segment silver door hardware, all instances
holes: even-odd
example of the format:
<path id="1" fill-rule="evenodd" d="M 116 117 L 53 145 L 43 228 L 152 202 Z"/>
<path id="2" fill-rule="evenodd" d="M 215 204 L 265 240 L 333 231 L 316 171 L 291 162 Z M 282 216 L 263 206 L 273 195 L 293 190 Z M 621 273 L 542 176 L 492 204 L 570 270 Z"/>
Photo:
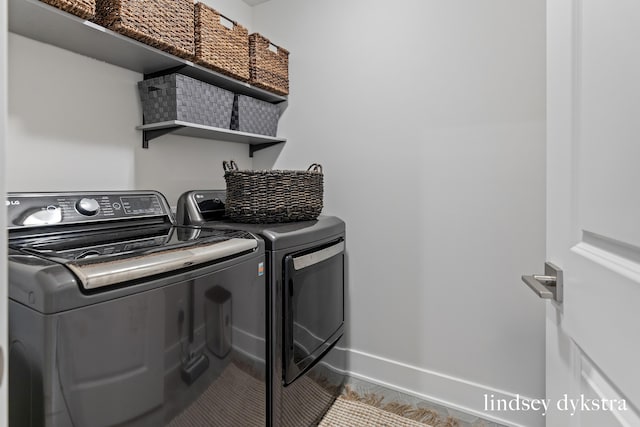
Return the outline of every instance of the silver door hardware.
<path id="1" fill-rule="evenodd" d="M 345 247 L 344 240 L 331 246 L 309 254 L 293 258 L 294 271 L 295 269 L 297 271 L 305 268 L 323 261 L 328 259 L 343 252 Z"/>
<path id="2" fill-rule="evenodd" d="M 523 282 L 529 286 L 540 298 L 547 299 L 551 299 L 557 302 L 561 303 L 563 299 L 563 273 L 561 269 L 555 265 L 549 262 L 545 262 L 545 275 L 523 275 L 522 278 Z"/>

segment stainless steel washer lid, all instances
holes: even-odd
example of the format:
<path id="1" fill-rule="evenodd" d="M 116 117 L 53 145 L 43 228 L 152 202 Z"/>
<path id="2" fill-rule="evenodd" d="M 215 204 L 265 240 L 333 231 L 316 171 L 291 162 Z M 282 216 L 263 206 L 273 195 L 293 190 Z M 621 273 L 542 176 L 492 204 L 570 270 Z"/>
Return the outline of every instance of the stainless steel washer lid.
<path id="1" fill-rule="evenodd" d="M 253 239 L 245 239 L 233 238 L 222 242 L 200 243 L 193 246 L 175 248 L 169 247 L 165 249 L 135 256 L 113 259 L 101 257 L 70 261 L 65 264 L 77 276 L 84 289 L 94 289 L 143 278 L 192 266 L 211 262 L 255 249 L 257 245 L 257 241 Z"/>

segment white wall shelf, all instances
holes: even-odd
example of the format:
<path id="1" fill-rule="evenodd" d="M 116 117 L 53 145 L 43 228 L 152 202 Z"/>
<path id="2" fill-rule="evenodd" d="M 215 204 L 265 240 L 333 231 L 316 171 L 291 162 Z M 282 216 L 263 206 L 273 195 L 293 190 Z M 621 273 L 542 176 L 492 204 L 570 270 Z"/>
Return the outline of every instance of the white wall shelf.
<path id="1" fill-rule="evenodd" d="M 273 103 L 285 102 L 287 97 L 271 93 L 177 57 L 112 31 L 36 0 L 8 0 L 9 18 L 9 31 L 23 36 L 128 69 L 148 75 L 157 74 L 169 69 L 232 91 Z"/>
<path id="2" fill-rule="evenodd" d="M 250 153 L 250 157 L 253 157 L 253 153 L 267 147 L 286 142 L 286 139 L 282 138 L 248 133 L 196 124 L 187 122 L 174 120 L 138 126 L 137 129 L 143 131 L 143 148 L 148 148 L 148 143 L 152 140 L 168 133 L 184 136 L 227 141 L 249 144 Z"/>

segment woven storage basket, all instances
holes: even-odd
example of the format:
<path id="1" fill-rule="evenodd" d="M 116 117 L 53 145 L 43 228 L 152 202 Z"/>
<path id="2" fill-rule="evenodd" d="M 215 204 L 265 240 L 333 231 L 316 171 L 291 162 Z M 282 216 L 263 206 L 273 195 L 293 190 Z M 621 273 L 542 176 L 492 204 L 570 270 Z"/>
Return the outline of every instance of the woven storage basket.
<path id="1" fill-rule="evenodd" d="M 183 75 L 176 73 L 145 80 L 138 83 L 138 87 L 143 109 L 143 115 L 145 124 L 176 120 L 199 124 L 226 129 L 230 129 L 231 116 L 234 96 L 232 92 Z"/>
<path id="2" fill-rule="evenodd" d="M 96 0 L 96 15 L 95 22 L 107 28 L 177 56 L 191 60 L 194 55 L 194 5 L 193 0 Z"/>
<path id="3" fill-rule="evenodd" d="M 289 52 L 285 49 L 272 44 L 268 39 L 257 33 L 249 35 L 250 67 L 250 84 L 281 95 L 288 95 L 289 91 L 289 81 L 288 62 Z M 274 46 L 278 52 L 271 51 L 270 46 Z"/>
<path id="4" fill-rule="evenodd" d="M 206 67 L 243 81 L 249 81 L 249 46 L 247 29 L 233 21 L 227 20 L 234 25 L 232 29 L 222 24 L 221 19 L 228 19 L 203 3 L 196 3 L 195 8 L 195 62 Z"/>
<path id="5" fill-rule="evenodd" d="M 244 95 L 235 95 L 231 123 L 231 129 L 249 133 L 271 136 L 276 136 L 278 121 L 280 113 L 280 106 Z"/>
<path id="6" fill-rule="evenodd" d="M 94 18 L 96 11 L 96 4 L 95 0 L 41 0 L 42 2 L 87 20 Z"/>
<path id="7" fill-rule="evenodd" d="M 277 223 L 312 220 L 317 218 L 323 208 L 323 175 L 321 165 L 314 164 L 306 171 L 274 170 L 257 171 L 249 170 L 238 170 L 232 160 L 231 164 L 224 162 L 225 168 L 226 193 L 225 212 L 228 217 L 236 222 L 255 223 Z"/>

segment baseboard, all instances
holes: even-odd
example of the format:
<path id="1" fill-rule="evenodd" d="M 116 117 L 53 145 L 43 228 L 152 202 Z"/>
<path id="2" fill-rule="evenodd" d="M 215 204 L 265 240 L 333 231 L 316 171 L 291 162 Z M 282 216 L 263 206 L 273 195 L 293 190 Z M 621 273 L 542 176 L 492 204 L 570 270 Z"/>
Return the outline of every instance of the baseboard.
<path id="1" fill-rule="evenodd" d="M 532 398 L 505 391 L 496 389 L 480 384 L 373 355 L 353 349 L 348 349 L 349 371 L 349 376 L 410 395 L 468 414 L 508 426 L 517 427 L 544 427 L 544 418 L 539 412 L 519 410 L 485 411 L 485 405 L 502 400 L 509 402 L 519 397 L 522 400 L 530 400 Z"/>

